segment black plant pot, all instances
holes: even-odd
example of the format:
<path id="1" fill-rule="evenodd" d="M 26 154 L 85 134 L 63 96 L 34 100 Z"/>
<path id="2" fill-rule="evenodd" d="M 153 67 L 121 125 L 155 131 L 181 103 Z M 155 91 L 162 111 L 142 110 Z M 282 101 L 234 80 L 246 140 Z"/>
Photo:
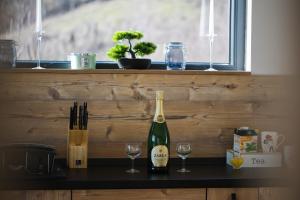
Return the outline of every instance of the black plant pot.
<path id="1" fill-rule="evenodd" d="M 139 58 L 137 59 L 122 58 L 118 60 L 118 65 L 120 68 L 129 69 L 146 69 L 150 68 L 151 64 L 151 59 L 141 59 Z"/>

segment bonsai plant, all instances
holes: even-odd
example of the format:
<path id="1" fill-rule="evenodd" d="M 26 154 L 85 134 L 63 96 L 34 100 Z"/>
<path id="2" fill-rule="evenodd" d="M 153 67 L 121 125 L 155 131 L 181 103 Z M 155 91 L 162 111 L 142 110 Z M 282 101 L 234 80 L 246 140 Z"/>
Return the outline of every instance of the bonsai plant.
<path id="1" fill-rule="evenodd" d="M 142 57 L 154 53 L 156 49 L 157 48 L 155 44 L 150 42 L 136 42 L 134 45 L 134 40 L 139 40 L 143 38 L 143 34 L 141 32 L 135 31 L 118 31 L 116 32 L 115 32 L 112 39 L 116 43 L 115 46 L 108 50 L 107 55 L 109 57 L 114 60 L 117 60 L 120 68 L 133 69 L 146 69 L 150 67 L 151 63 L 151 59 L 140 59 L 136 57 Z M 126 58 L 127 54 L 131 56 L 131 58 Z"/>

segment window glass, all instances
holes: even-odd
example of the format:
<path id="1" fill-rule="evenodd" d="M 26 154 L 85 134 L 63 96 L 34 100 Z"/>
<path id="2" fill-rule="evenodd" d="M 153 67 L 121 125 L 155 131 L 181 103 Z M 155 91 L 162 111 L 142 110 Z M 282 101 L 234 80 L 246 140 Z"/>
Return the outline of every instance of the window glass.
<path id="1" fill-rule="evenodd" d="M 156 43 L 158 46 L 157 52 L 149 56 L 155 61 L 164 61 L 164 44 L 173 41 L 179 41 L 185 43 L 187 54 L 187 61 L 192 62 L 209 62 L 209 40 L 207 36 L 208 30 L 209 12 L 210 0 L 43 0 L 43 26 L 45 33 L 43 40 L 41 60 L 66 60 L 69 53 L 74 52 L 93 52 L 97 53 L 97 60 L 109 60 L 106 55 L 106 51 L 113 45 L 111 38 L 114 32 L 120 30 L 135 30 L 142 31 L 145 35 L 144 39 Z M 35 0 L 0 0 L 0 25 L 1 23 L 0 35 L 1 39 L 12 39 L 16 40 L 18 44 L 17 49 L 19 60 L 32 60 L 36 58 L 36 41 L 34 33 L 35 27 Z M 230 0 L 215 0 L 215 31 L 216 35 L 214 47 L 214 62 L 223 63 L 229 63 L 229 53 L 230 47 L 229 43 L 230 33 Z"/>

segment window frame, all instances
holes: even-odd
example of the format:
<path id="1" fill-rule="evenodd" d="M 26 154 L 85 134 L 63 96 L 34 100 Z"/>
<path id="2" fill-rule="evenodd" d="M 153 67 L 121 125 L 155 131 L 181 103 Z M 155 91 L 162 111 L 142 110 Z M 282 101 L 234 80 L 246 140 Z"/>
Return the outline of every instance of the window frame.
<path id="1" fill-rule="evenodd" d="M 229 63 L 214 63 L 214 68 L 218 70 L 245 71 L 246 32 L 247 0 L 230 0 L 230 25 L 229 58 Z M 69 63 L 68 61 L 47 61 L 43 60 L 45 61 L 41 61 L 41 66 L 50 69 L 68 69 Z M 204 70 L 209 68 L 209 62 L 187 62 L 186 67 L 187 70 Z M 119 69 L 116 62 L 108 61 L 96 61 L 96 69 Z M 36 61 L 32 60 L 17 60 L 16 68 L 32 68 L 36 66 Z M 151 69 L 166 69 L 166 66 L 164 62 L 160 61 L 161 62 L 152 62 Z"/>

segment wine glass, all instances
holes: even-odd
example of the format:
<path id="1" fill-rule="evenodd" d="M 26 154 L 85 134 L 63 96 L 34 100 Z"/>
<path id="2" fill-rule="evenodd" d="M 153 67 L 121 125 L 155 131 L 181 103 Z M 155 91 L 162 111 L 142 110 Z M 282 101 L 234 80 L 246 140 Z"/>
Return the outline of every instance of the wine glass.
<path id="1" fill-rule="evenodd" d="M 125 171 L 128 173 L 132 173 L 131 174 L 135 173 L 139 173 L 139 170 L 135 169 L 134 166 L 134 160 L 141 155 L 141 145 L 137 143 L 129 143 L 131 144 L 127 144 L 125 148 L 127 155 L 131 160 L 131 169 Z"/>
<path id="2" fill-rule="evenodd" d="M 37 66 L 31 69 L 46 69 L 42 67 L 41 66 L 41 55 L 42 45 L 42 41 L 44 33 L 44 31 L 40 30 L 36 32 L 37 38 Z"/>
<path id="3" fill-rule="evenodd" d="M 177 144 L 176 150 L 178 155 L 182 160 L 182 168 L 177 170 L 177 172 L 184 173 L 190 172 L 190 170 L 186 169 L 185 165 L 185 161 L 186 159 L 192 151 L 191 144 L 189 143 L 181 143 Z"/>

